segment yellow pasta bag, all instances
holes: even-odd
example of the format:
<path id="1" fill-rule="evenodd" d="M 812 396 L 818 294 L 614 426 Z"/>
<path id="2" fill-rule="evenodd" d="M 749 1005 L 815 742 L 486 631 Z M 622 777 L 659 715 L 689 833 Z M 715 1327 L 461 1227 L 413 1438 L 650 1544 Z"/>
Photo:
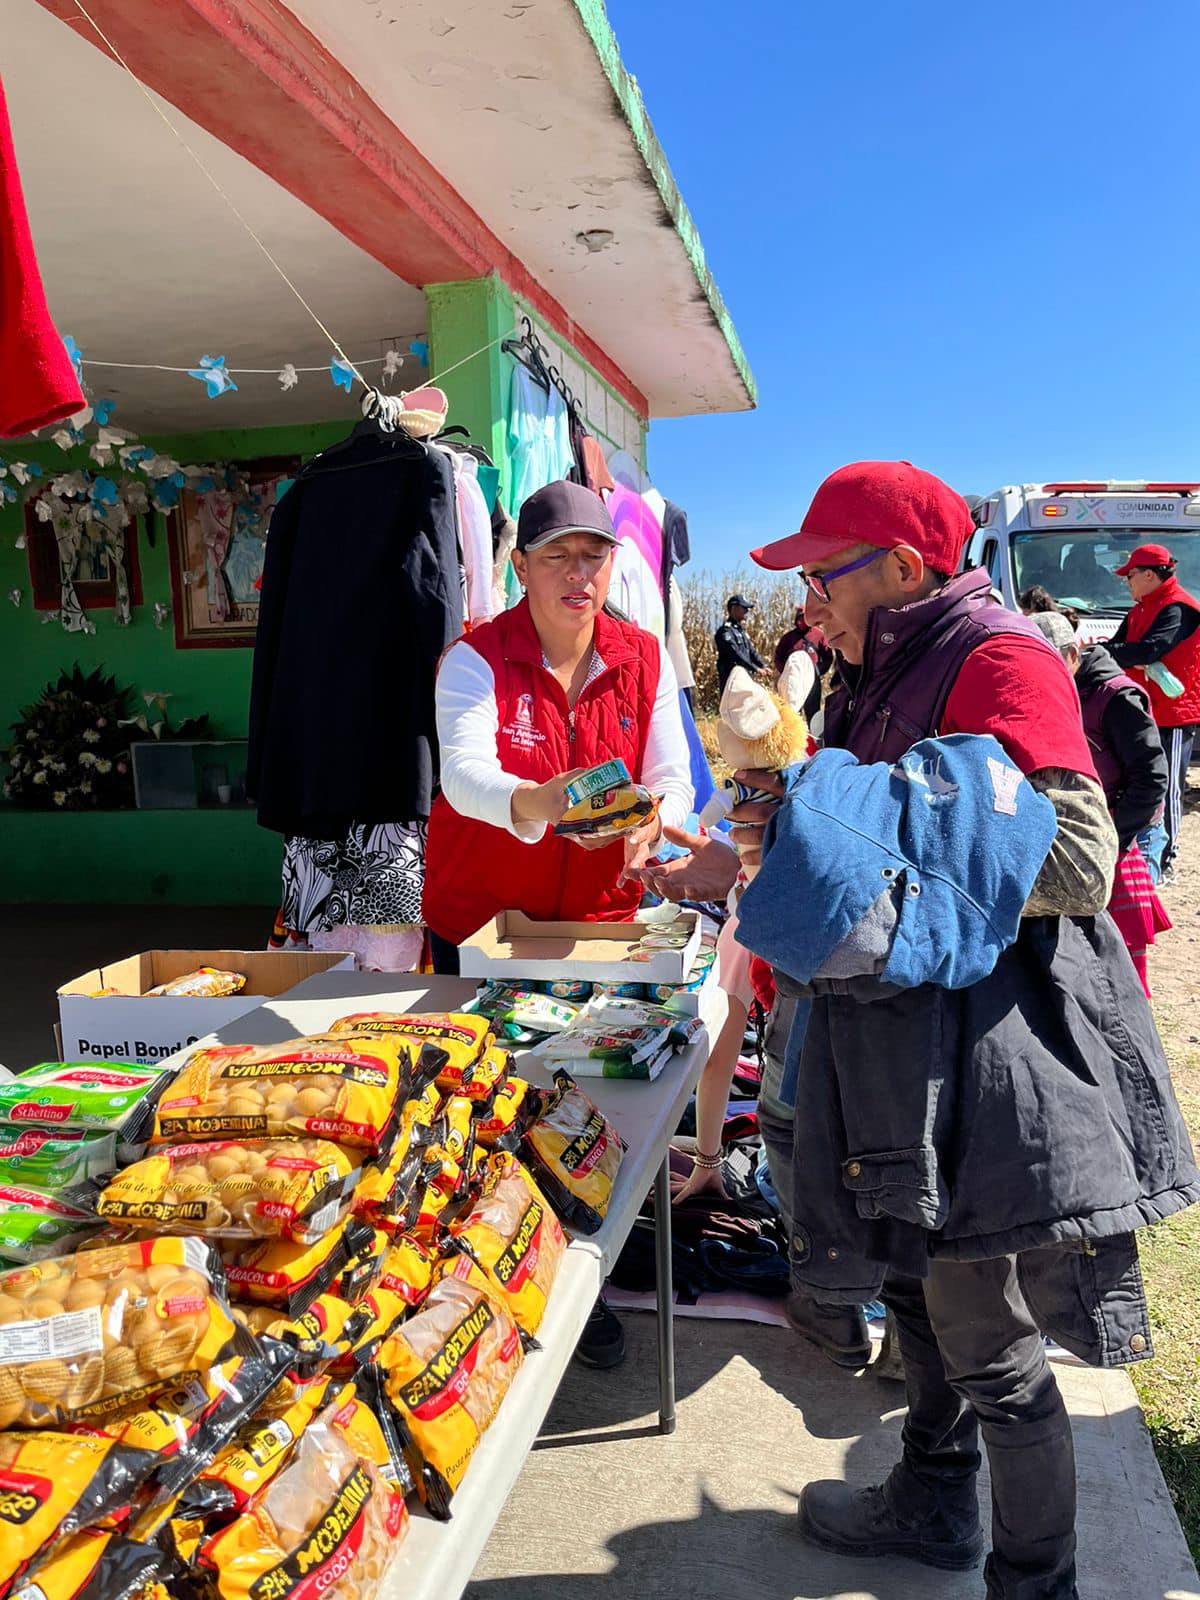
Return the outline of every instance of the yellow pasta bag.
<path id="1" fill-rule="evenodd" d="M 529 1084 L 524 1080 L 509 1073 L 499 1088 L 491 1104 L 476 1124 L 476 1137 L 480 1145 L 490 1148 L 512 1141 L 515 1145 L 523 1128 Z"/>
<path id="2" fill-rule="evenodd" d="M 370 1164 L 364 1169 L 355 1190 L 352 1209 L 355 1218 L 393 1232 L 408 1213 L 411 1196 L 422 1175 L 425 1151 L 433 1140 L 429 1128 L 421 1126 L 412 1131 L 403 1130 L 392 1158 L 384 1165 Z"/>
<path id="3" fill-rule="evenodd" d="M 158 1103 L 153 1140 L 164 1143 L 241 1138 L 311 1135 L 372 1152 L 388 1149 L 398 1127 L 399 1108 L 420 1086 L 414 1062 L 416 1052 L 401 1035 L 356 1038 L 347 1034 L 309 1036 L 277 1045 L 207 1047 L 194 1052 Z"/>
<path id="4" fill-rule="evenodd" d="M 206 1465 L 184 1495 L 179 1510 L 185 1518 L 202 1519 L 244 1510 L 249 1501 L 284 1467 L 295 1444 L 324 1404 L 331 1380 L 323 1377 L 285 1392 L 281 1403 L 267 1405 Z"/>
<path id="5" fill-rule="evenodd" d="M 360 1171 L 354 1159 L 340 1146 L 318 1138 L 219 1142 L 162 1147 L 114 1176 L 96 1205 L 99 1217 L 131 1226 L 154 1224 L 163 1232 L 192 1233 L 221 1238 L 282 1237 L 310 1244 L 328 1233 L 348 1209 Z"/>
<path id="6" fill-rule="evenodd" d="M 244 1513 L 201 1546 L 200 1563 L 212 1572 L 220 1600 L 281 1600 L 290 1595 L 324 1600 L 374 1600 L 408 1525 L 403 1499 L 382 1480 L 374 1464 L 357 1456 L 343 1433 L 333 1426 L 326 1411 L 305 1430 L 286 1468 L 257 1495 Z"/>
<path id="7" fill-rule="evenodd" d="M 98 1432 L 124 1446 L 150 1451 L 163 1463 L 184 1455 L 202 1453 L 213 1438 L 225 1437 L 249 1417 L 277 1385 L 283 1365 L 282 1359 L 263 1350 L 255 1340 L 235 1330 L 229 1345 L 235 1352 L 202 1372 L 182 1374 L 148 1403 L 141 1401 L 99 1421 L 73 1424 L 71 1432 Z"/>
<path id="8" fill-rule="evenodd" d="M 624 1145 L 613 1127 L 565 1071 L 556 1071 L 553 1091 L 529 1090 L 530 1118 L 522 1146 L 538 1183 L 564 1221 L 581 1233 L 593 1234 L 602 1226 L 623 1156 Z"/>
<path id="9" fill-rule="evenodd" d="M 97 1529 L 89 1529 L 59 1541 L 36 1565 L 35 1575 L 13 1593 L 13 1600 L 120 1600 L 142 1594 L 164 1564 L 161 1550 Z"/>
<path id="10" fill-rule="evenodd" d="M 397 1293 L 375 1287 L 355 1307 L 356 1314 L 347 1330 L 351 1340 L 350 1347 L 332 1363 L 329 1370 L 338 1377 L 350 1377 L 361 1371 L 373 1360 L 380 1346 L 409 1311 L 408 1303 Z"/>
<path id="11" fill-rule="evenodd" d="M 566 1245 L 561 1225 L 529 1174 L 512 1154 L 498 1152 L 488 1161 L 482 1192 L 466 1216 L 450 1226 L 452 1235 L 482 1270 L 493 1290 L 502 1297 L 520 1330 L 531 1337 L 537 1333 Z"/>
<path id="12" fill-rule="evenodd" d="M 245 975 L 236 972 L 203 966 L 190 973 L 145 991 L 145 997 L 164 997 L 183 998 L 187 997 L 216 998 L 229 996 L 242 992 L 247 982 Z"/>
<path id="13" fill-rule="evenodd" d="M 370 1462 L 376 1469 L 380 1478 L 403 1503 L 415 1487 L 411 1471 L 405 1458 L 394 1415 L 387 1402 L 381 1375 L 377 1367 L 371 1366 L 361 1371 L 353 1382 L 346 1384 L 331 1402 L 326 1413 L 329 1423 L 344 1439 L 358 1458 Z"/>
<path id="14" fill-rule="evenodd" d="M 478 1443 L 492 1421 L 524 1358 L 519 1332 L 505 1307 L 473 1265 L 464 1258 L 432 1288 L 421 1310 L 401 1324 L 384 1343 L 375 1359 L 385 1378 L 386 1391 L 407 1432 L 406 1447 L 420 1494 L 431 1513 L 442 1519 L 449 1518 L 451 1497 L 462 1481 Z"/>
<path id="15" fill-rule="evenodd" d="M 213 1259 L 203 1240 L 164 1238 L 51 1259 L 0 1274 L 0 1425 L 37 1428 L 68 1421 L 111 1416 L 171 1387 L 185 1374 L 200 1374 L 238 1351 L 235 1322 L 215 1288 Z"/>
<path id="16" fill-rule="evenodd" d="M 434 1259 L 430 1251 L 413 1235 L 401 1235 L 393 1240 L 384 1257 L 380 1274 L 376 1287 L 400 1296 L 409 1308 L 422 1303 L 432 1284 L 434 1267 Z"/>
<path id="17" fill-rule="evenodd" d="M 507 1058 L 504 1052 L 493 1052 L 494 1035 L 488 1019 L 470 1013 L 418 1014 L 368 1012 L 348 1015 L 334 1023 L 330 1033 L 335 1035 L 380 1036 L 403 1040 L 414 1046 L 434 1045 L 446 1053 L 447 1059 L 437 1077 L 437 1085 L 444 1093 L 465 1095 L 473 1099 L 486 1099 L 494 1090 L 506 1066 Z"/>
<path id="18" fill-rule="evenodd" d="M 473 1117 L 473 1107 L 477 1103 L 462 1095 L 454 1095 L 447 1099 L 442 1111 L 444 1123 L 443 1147 L 456 1162 L 462 1162 L 473 1139 L 474 1126 Z"/>
<path id="19" fill-rule="evenodd" d="M 262 1240 L 239 1248 L 226 1248 L 223 1252 L 226 1279 L 231 1298 L 276 1306 L 292 1318 L 303 1313 L 320 1294 L 333 1291 L 353 1300 L 350 1288 L 370 1280 L 370 1263 L 381 1258 L 386 1238 L 376 1244 L 375 1231 L 361 1222 L 346 1221 L 311 1244 L 279 1239 Z"/>
<path id="20" fill-rule="evenodd" d="M 155 1463 L 150 1453 L 121 1449 L 110 1439 L 46 1432 L 0 1434 L 0 1593 L 4 1593 L 53 1539 L 65 1540 L 87 1528 L 124 1519 Z"/>

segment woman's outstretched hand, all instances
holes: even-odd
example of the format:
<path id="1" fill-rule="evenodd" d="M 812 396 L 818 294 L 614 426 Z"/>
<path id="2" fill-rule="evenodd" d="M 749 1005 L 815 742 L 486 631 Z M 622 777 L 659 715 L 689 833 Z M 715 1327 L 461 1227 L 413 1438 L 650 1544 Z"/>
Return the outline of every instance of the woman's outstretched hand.
<path id="1" fill-rule="evenodd" d="M 538 785 L 528 781 L 523 782 L 513 791 L 510 804 L 513 823 L 520 828 L 529 828 L 539 825 L 552 826 L 561 819 L 567 808 L 565 792 L 568 785 L 586 769 L 576 768 Z"/>

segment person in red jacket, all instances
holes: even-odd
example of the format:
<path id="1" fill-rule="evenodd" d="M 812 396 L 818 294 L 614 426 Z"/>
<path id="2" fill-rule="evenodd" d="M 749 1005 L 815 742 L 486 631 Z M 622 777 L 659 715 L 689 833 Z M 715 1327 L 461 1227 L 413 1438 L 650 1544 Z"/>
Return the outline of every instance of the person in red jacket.
<path id="1" fill-rule="evenodd" d="M 643 890 L 633 871 L 650 859 L 665 825 L 678 826 L 690 815 L 693 795 L 676 679 L 664 646 L 657 637 L 605 611 L 616 537 L 605 504 L 583 485 L 557 481 L 530 496 L 521 509 L 513 563 L 526 594 L 518 605 L 463 637 L 446 652 L 438 672 L 436 698 L 441 784 L 429 821 L 423 906 L 438 971 L 456 970 L 457 946 L 503 910 L 519 910 L 539 920 L 628 920 L 637 912 Z M 633 777 L 663 799 L 658 818 L 614 842 L 559 838 L 552 829 L 566 809 L 565 786 L 579 771 L 621 757 Z"/>
<path id="2" fill-rule="evenodd" d="M 435 698 L 442 790 L 434 802 L 428 827 L 423 911 L 438 973 L 458 972 L 458 945 L 503 910 L 518 910 L 540 920 L 627 920 L 635 916 L 644 892 L 637 874 L 657 848 L 663 826 L 680 827 L 693 809 L 691 766 L 675 675 L 663 644 L 651 634 L 605 611 L 616 537 L 607 509 L 597 494 L 580 485 L 558 481 L 536 492 L 521 506 L 513 564 L 526 595 L 519 604 L 450 646 L 439 669 Z M 659 816 L 615 842 L 557 837 L 552 826 L 566 811 L 565 786 L 579 771 L 616 757 L 662 801 Z M 577 1357 L 592 1367 L 612 1367 L 624 1357 L 620 1322 L 600 1300 L 577 1348 Z"/>
<path id="3" fill-rule="evenodd" d="M 1146 688 L 1168 763 L 1168 788 L 1164 821 L 1167 837 L 1159 868 L 1162 879 L 1171 873 L 1179 848 L 1183 795 L 1200 715 L 1200 603 L 1179 584 L 1171 551 L 1160 544 L 1140 545 L 1116 572 L 1127 581 L 1134 604 L 1106 647 L 1121 668 Z M 1182 693 L 1174 696 L 1165 692 L 1159 680 L 1164 675 L 1148 670 L 1159 663 L 1183 685 Z"/>

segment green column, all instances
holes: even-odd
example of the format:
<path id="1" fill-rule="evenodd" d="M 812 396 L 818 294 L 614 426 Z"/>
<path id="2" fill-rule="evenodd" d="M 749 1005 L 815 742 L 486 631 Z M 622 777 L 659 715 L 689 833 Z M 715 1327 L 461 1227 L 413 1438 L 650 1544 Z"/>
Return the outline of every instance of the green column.
<path id="1" fill-rule="evenodd" d="M 499 341 L 513 331 L 515 314 L 512 293 L 496 275 L 485 278 L 426 286 L 431 381 L 444 389 L 450 402 L 449 421 L 468 427 L 472 440 L 487 450 L 501 474 L 501 494 L 506 497 L 510 480 L 505 445 L 508 373 L 512 361 L 499 350 Z"/>

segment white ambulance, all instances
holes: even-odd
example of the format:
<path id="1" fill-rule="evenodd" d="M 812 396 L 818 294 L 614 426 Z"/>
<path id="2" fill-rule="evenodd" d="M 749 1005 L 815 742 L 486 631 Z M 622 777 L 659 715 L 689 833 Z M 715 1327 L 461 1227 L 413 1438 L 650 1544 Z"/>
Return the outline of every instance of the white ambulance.
<path id="1" fill-rule="evenodd" d="M 1089 482 L 1081 481 L 1005 486 L 972 506 L 976 529 L 964 555 L 964 568 L 986 568 L 1005 604 L 1017 610 L 1019 594 L 1039 584 L 1061 605 L 1073 607 L 1080 615 L 1080 639 L 1084 644 L 1111 637 L 1132 603 L 1126 583 L 1114 574 L 1135 547 L 1149 542 L 1165 546 L 1177 560 L 1180 583 L 1194 592 L 1200 591 L 1200 483 Z"/>

